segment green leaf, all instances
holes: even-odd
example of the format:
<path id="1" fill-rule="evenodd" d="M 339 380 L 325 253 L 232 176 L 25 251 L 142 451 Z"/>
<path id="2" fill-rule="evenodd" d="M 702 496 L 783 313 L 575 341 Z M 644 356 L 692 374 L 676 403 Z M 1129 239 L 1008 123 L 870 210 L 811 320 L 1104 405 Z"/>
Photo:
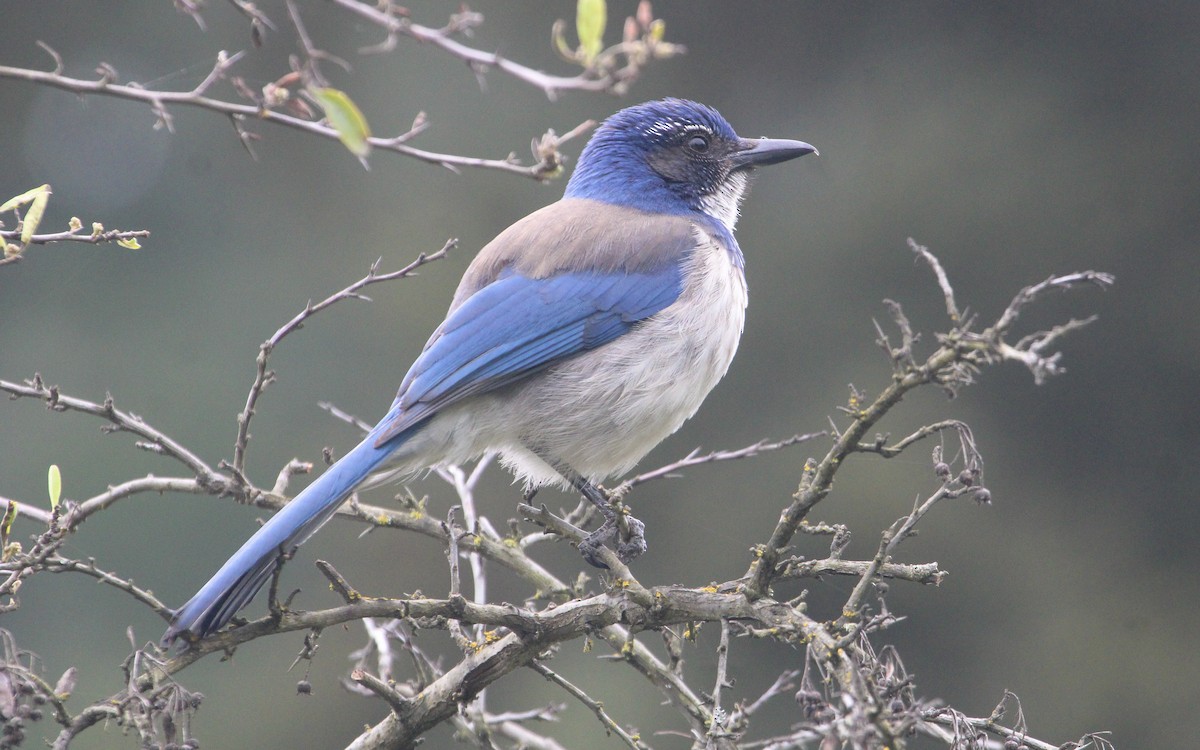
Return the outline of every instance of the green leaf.
<path id="1" fill-rule="evenodd" d="M 661 19 L 655 19 L 651 24 L 649 31 L 649 38 L 654 42 L 661 42 L 665 36 L 665 21 Z"/>
<path id="2" fill-rule="evenodd" d="M 337 89 L 327 88 L 314 88 L 310 91 L 322 108 L 329 123 L 337 132 L 342 143 L 366 165 L 365 159 L 370 150 L 369 138 L 371 134 L 367 121 L 355 103 L 343 92 Z"/>
<path id="3" fill-rule="evenodd" d="M 37 191 L 23 219 L 21 238 L 23 244 L 28 245 L 42 219 L 51 191 L 49 185 L 43 185 Z"/>
<path id="4" fill-rule="evenodd" d="M 57 507 L 61 498 L 62 482 L 60 469 L 56 464 L 52 464 L 49 468 L 48 475 L 48 487 L 51 511 L 54 511 Z"/>
<path id="5" fill-rule="evenodd" d="M 48 193 L 51 187 L 47 184 L 29 190 L 12 198 L 0 205 L 0 214 L 31 202 L 40 194 L 44 192 Z"/>
<path id="6" fill-rule="evenodd" d="M 4 202 L 0 207 L 0 213 L 18 208 L 29 203 L 29 207 L 22 221 L 22 230 L 20 238 L 22 245 L 28 245 L 42 219 L 51 191 L 50 185 L 45 184 L 27 191 Z"/>
<path id="7" fill-rule="evenodd" d="M 603 48 L 603 36 L 606 24 L 606 0 L 578 0 L 576 24 L 584 65 L 590 65 Z"/>
<path id="8" fill-rule="evenodd" d="M 118 239 L 117 244 L 122 247 L 133 250 L 141 249 L 140 244 L 136 238 L 129 238 L 125 239 Z"/>
<path id="9" fill-rule="evenodd" d="M 0 520 L 0 550 L 6 549 L 13 523 L 17 514 L 17 505 L 15 501 L 9 500 L 3 516 Z"/>

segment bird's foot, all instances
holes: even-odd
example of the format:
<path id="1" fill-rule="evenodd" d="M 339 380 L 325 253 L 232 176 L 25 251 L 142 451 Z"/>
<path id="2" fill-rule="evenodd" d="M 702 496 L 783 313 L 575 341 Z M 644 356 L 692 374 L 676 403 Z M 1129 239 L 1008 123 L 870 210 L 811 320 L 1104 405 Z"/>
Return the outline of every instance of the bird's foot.
<path id="1" fill-rule="evenodd" d="M 608 565 L 601 560 L 600 549 L 606 546 L 612 547 L 616 537 L 616 524 L 605 522 L 600 528 L 589 534 L 578 543 L 578 548 L 585 561 L 590 565 L 597 568 L 608 569 Z"/>
<path id="2" fill-rule="evenodd" d="M 624 512 L 605 506 L 600 507 L 605 519 L 599 528 L 584 538 L 578 545 L 581 554 L 590 565 L 604 569 L 610 567 L 601 560 L 599 549 L 605 547 L 611 548 L 622 563 L 628 563 L 642 554 L 648 549 L 644 534 L 645 526 L 643 522 Z"/>
<path id="3" fill-rule="evenodd" d="M 619 541 L 616 551 L 618 558 L 624 563 L 628 563 L 645 552 L 648 547 L 644 534 L 645 524 L 632 516 L 624 515 L 618 525 L 620 531 L 618 535 Z"/>

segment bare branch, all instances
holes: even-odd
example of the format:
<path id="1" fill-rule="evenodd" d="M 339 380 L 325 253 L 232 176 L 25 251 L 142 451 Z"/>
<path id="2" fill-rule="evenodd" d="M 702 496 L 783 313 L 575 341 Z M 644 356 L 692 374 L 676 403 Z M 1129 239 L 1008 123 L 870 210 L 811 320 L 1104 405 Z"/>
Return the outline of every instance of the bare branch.
<path id="1" fill-rule="evenodd" d="M 386 682 L 361 669 L 354 669 L 350 675 L 350 680 L 364 687 L 377 696 L 381 698 L 396 712 L 404 711 L 409 707 L 410 703 L 404 695 Z"/>
<path id="2" fill-rule="evenodd" d="M 37 40 L 36 45 L 52 57 L 55 63 L 54 74 L 61 74 L 64 69 L 64 64 L 61 55 L 48 44 L 41 40 Z"/>
<path id="3" fill-rule="evenodd" d="M 962 320 L 955 300 L 954 293 L 946 273 L 937 258 L 924 246 L 918 244 L 911 236 L 907 241 L 911 250 L 915 253 L 933 269 L 945 301 L 947 316 L 954 325 L 958 325 Z"/>
<path id="4" fill-rule="evenodd" d="M 779 575 L 779 580 L 785 580 L 801 578 L 819 578 L 824 575 L 832 575 L 862 577 L 872 565 L 872 561 L 851 561 L 831 558 L 816 560 L 788 560 L 784 562 Z M 939 585 L 949 573 L 939 568 L 938 563 L 905 564 L 887 562 L 876 566 L 875 576 L 929 585 Z"/>
<path id="5" fill-rule="evenodd" d="M 1018 317 L 1023 308 L 1049 290 L 1066 290 L 1081 285 L 1093 285 L 1101 289 L 1106 289 L 1115 283 L 1115 277 L 1111 274 L 1089 270 L 1060 276 L 1052 276 L 1040 283 L 1025 287 L 1016 295 L 992 329 L 998 336 L 1007 333 Z"/>
<path id="6" fill-rule="evenodd" d="M 130 432 L 159 447 L 164 454 L 174 458 L 191 470 L 208 486 L 227 489 L 228 478 L 218 472 L 189 450 L 162 432 L 149 425 L 136 415 L 117 409 L 111 395 L 106 396 L 105 402 L 97 403 L 62 394 L 57 386 L 47 386 L 38 373 L 33 378 L 20 384 L 0 379 L 0 391 L 7 392 L 13 397 L 26 397 L 44 400 L 49 410 L 56 411 L 77 411 L 100 417 L 110 422 L 111 426 L 103 428 L 103 432 Z"/>
<path id="7" fill-rule="evenodd" d="M 337 65 L 347 72 L 351 70 L 349 63 L 316 47 L 310 37 L 303 23 L 293 0 L 287 0 L 286 4 L 289 16 L 307 58 L 304 68 L 311 83 L 318 86 L 329 86 L 328 82 L 320 72 L 319 67 L 319 61 L 327 60 Z"/>
<path id="8" fill-rule="evenodd" d="M 728 677 L 728 668 L 730 629 L 729 621 L 722 619 L 721 624 L 721 633 L 717 651 L 717 664 L 714 685 L 711 695 L 712 717 L 706 738 L 706 747 L 715 748 L 722 744 L 723 740 L 732 740 L 735 736 L 728 724 L 729 716 L 721 706 L 721 697 L 724 688 L 732 685 Z"/>
<path id="9" fill-rule="evenodd" d="M 826 431 L 816 433 L 800 434 L 775 442 L 770 442 L 765 439 L 739 449 L 714 451 L 703 455 L 699 454 L 699 448 L 695 449 L 682 459 L 636 476 L 622 483 L 611 491 L 618 497 L 622 497 L 633 487 L 657 478 L 678 476 L 677 472 L 681 469 L 709 463 L 753 457 L 828 435 Z"/>
<path id="10" fill-rule="evenodd" d="M 163 91 L 144 88 L 135 84 L 116 84 L 106 74 L 95 80 L 78 79 L 50 72 L 0 65 L 0 77 L 53 87 L 80 95 L 108 96 L 148 104 L 155 114 L 159 124 L 171 130 L 172 124 L 167 107 L 172 105 L 198 108 L 219 113 L 246 121 L 259 121 L 291 128 L 333 141 L 340 140 L 341 135 L 336 129 L 326 123 L 283 113 L 260 104 L 243 104 L 205 96 L 202 87 L 220 79 L 242 53 L 228 56 L 221 52 L 213 70 L 218 71 L 215 76 L 210 74 L 200 86 L 188 91 Z M 404 142 L 409 138 L 405 135 L 389 137 L 371 136 L 367 140 L 373 148 L 396 153 L 428 163 L 451 168 L 477 168 L 497 170 L 532 178 L 541 181 L 553 176 L 555 167 L 542 164 L 523 166 L 512 156 L 505 159 L 489 159 L 433 152 L 409 146 Z"/>
<path id="11" fill-rule="evenodd" d="M 61 242 L 77 242 L 91 244 L 97 244 L 127 240 L 148 238 L 151 234 L 149 230 L 105 230 L 84 235 L 81 228 L 54 233 L 33 234 L 30 240 L 30 244 L 47 244 Z M 0 238 L 6 239 L 20 239 L 20 230 L 0 230 Z"/>
<path id="12" fill-rule="evenodd" d="M 256 374 L 242 411 L 238 416 L 238 430 L 235 440 L 233 469 L 240 474 L 245 471 L 245 457 L 250 437 L 249 425 L 259 398 L 264 390 L 275 378 L 275 374 L 267 369 L 267 362 L 274 349 L 285 337 L 302 327 L 305 321 L 313 315 L 340 301 L 347 299 L 370 300 L 359 291 L 370 285 L 414 276 L 419 268 L 429 263 L 445 258 L 451 249 L 457 246 L 457 239 L 451 238 L 438 250 L 430 254 L 422 253 L 413 261 L 399 270 L 380 274 L 378 269 L 382 259 L 377 260 L 370 268 L 367 275 L 315 305 L 310 301 L 303 310 L 280 328 L 266 341 L 261 345 L 256 361 Z"/>
<path id="13" fill-rule="evenodd" d="M 789 669 L 781 673 L 767 690 L 763 693 L 749 705 L 741 705 L 736 708 L 731 719 L 731 724 L 737 725 L 741 724 L 763 707 L 772 699 L 795 689 L 794 680 L 801 674 L 799 670 Z"/>
<path id="14" fill-rule="evenodd" d="M 288 485 L 292 476 L 299 474 L 305 474 L 310 473 L 313 467 L 311 462 L 306 462 L 296 459 L 292 459 L 281 469 L 271 490 L 271 494 L 282 496 L 286 495 Z"/>
<path id="15" fill-rule="evenodd" d="M 909 446 L 925 438 L 949 429 L 954 429 L 959 433 L 965 454 L 968 450 L 967 445 L 974 447 L 974 442 L 968 425 L 960 420 L 949 419 L 921 427 L 920 429 L 891 445 L 885 445 L 888 435 L 878 435 L 873 443 L 859 443 L 854 449 L 859 452 L 876 453 L 886 458 L 892 458 L 898 456 Z M 971 450 L 971 452 L 977 455 L 977 451 Z"/>
<path id="16" fill-rule="evenodd" d="M 592 698 L 584 691 L 535 659 L 528 664 L 529 668 L 537 672 L 550 681 L 554 683 L 592 711 L 605 729 L 607 733 L 615 735 L 629 747 L 635 750 L 649 750 L 649 746 L 642 742 L 640 738 L 629 734 L 614 721 L 605 710 L 602 703 Z"/>
<path id="17" fill-rule="evenodd" d="M 333 417 L 350 425 L 361 431 L 364 435 L 372 429 L 372 424 L 354 415 L 342 410 L 330 402 L 323 402 L 318 402 L 318 407 L 329 412 Z"/>
<path id="18" fill-rule="evenodd" d="M 277 31 L 277 27 L 251 0 L 229 0 L 230 4 L 234 6 L 239 12 L 250 20 L 252 39 L 256 47 L 261 47 L 263 34 L 265 30 Z"/>
<path id="19" fill-rule="evenodd" d="M 148 590 L 135 586 L 132 579 L 122 578 L 113 573 L 103 570 L 96 565 L 93 557 L 85 561 L 56 556 L 45 560 L 45 570 L 54 573 L 77 572 L 94 578 L 100 582 L 127 593 L 165 619 L 170 616 L 171 610 Z"/>
<path id="20" fill-rule="evenodd" d="M 909 364 L 914 337 L 905 331 L 902 351 L 894 352 L 886 345 L 896 371 L 890 384 L 868 405 L 851 409 L 852 421 L 846 429 L 835 433 L 834 444 L 820 461 L 810 460 L 805 464 L 800 486 L 788 508 L 783 513 L 769 541 L 761 547 L 759 556 L 746 573 L 748 593 L 752 596 L 764 594 L 776 574 L 780 556 L 808 513 L 831 491 L 834 476 L 850 453 L 862 450 L 866 433 L 910 391 L 926 384 L 937 384 L 951 391 L 970 382 L 970 373 L 976 368 L 1007 358 L 1000 346 L 1018 311 L 1046 289 L 1071 287 L 1085 282 L 1107 287 L 1114 279 L 1108 274 L 1089 271 L 1050 279 L 1021 291 L 995 325 L 978 335 L 970 331 L 970 321 L 955 321 L 956 325 L 949 333 L 939 336 L 939 348 L 920 364 Z M 952 318 L 959 314 L 949 282 L 935 255 L 911 241 L 912 249 L 934 268 L 947 303 L 947 309 Z M 893 312 L 899 316 L 899 305 L 894 305 Z"/>

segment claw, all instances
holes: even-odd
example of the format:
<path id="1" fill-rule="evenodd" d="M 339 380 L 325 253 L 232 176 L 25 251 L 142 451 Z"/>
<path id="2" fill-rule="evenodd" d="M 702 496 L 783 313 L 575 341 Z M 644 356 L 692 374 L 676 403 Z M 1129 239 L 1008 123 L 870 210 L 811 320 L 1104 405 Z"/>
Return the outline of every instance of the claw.
<path id="1" fill-rule="evenodd" d="M 600 560 L 599 549 L 606 546 L 613 550 L 622 563 L 627 563 L 638 557 L 648 549 L 644 534 L 645 524 L 639 520 L 629 515 L 620 515 L 610 508 L 601 509 L 606 519 L 602 525 L 579 543 L 578 548 L 587 563 L 597 568 L 608 569 L 607 565 Z"/>
<path id="2" fill-rule="evenodd" d="M 608 569 L 607 565 L 600 559 L 599 550 L 606 546 L 612 546 L 613 542 L 617 541 L 617 526 L 614 518 L 606 521 L 598 529 L 587 536 L 579 543 L 578 548 L 587 563 L 597 568 Z"/>
<path id="3" fill-rule="evenodd" d="M 645 526 L 643 522 L 631 516 L 625 516 L 623 525 L 627 527 L 627 536 L 624 532 L 616 550 L 617 557 L 624 563 L 628 563 L 645 552 L 648 548 L 644 533 Z"/>

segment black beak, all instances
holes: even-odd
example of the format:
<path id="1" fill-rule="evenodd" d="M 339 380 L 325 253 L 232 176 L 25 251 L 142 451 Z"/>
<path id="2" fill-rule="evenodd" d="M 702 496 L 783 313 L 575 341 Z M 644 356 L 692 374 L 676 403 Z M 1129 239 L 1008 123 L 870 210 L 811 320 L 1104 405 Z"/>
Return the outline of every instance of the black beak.
<path id="1" fill-rule="evenodd" d="M 730 155 L 734 170 L 776 164 L 812 153 L 818 153 L 817 149 L 808 143 L 792 140 L 762 138 L 757 140 L 741 139 L 739 150 Z"/>

